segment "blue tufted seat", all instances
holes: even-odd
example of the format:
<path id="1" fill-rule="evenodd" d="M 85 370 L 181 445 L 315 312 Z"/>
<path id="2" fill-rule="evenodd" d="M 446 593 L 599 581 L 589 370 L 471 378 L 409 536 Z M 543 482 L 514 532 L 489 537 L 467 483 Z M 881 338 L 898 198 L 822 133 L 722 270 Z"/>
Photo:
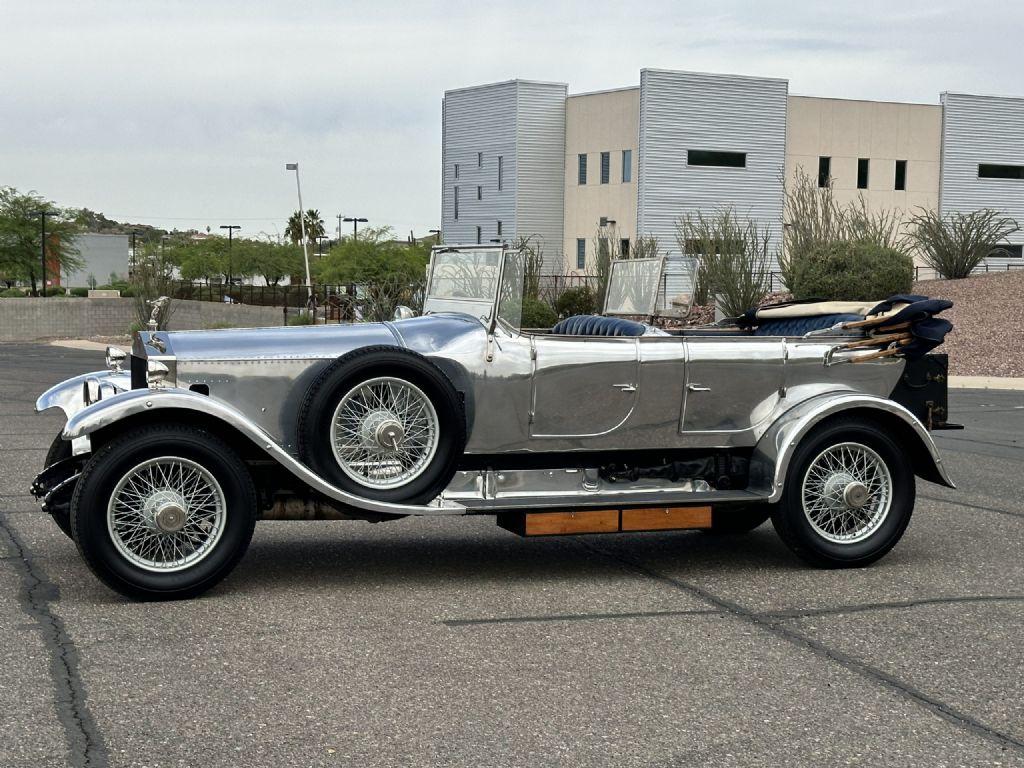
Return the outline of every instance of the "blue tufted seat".
<path id="1" fill-rule="evenodd" d="M 811 331 L 826 329 L 843 322 L 863 320 L 864 316 L 856 314 L 829 314 L 821 315 L 774 319 L 761 321 L 754 331 L 754 335 L 761 336 L 802 336 Z"/>
<path id="2" fill-rule="evenodd" d="M 561 335 L 618 336 L 627 336 L 631 337 L 642 336 L 647 328 L 644 324 L 624 319 L 594 315 L 580 315 L 566 318 L 558 322 L 553 328 L 551 333 Z"/>

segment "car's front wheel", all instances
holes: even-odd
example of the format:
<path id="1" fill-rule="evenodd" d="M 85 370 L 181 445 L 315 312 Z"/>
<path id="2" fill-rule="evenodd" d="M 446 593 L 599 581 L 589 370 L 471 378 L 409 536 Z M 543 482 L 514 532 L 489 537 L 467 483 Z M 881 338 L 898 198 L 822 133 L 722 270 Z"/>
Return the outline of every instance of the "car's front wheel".
<path id="1" fill-rule="evenodd" d="M 915 479 L 909 459 L 883 430 L 869 422 L 850 419 L 836 419 L 815 430 L 798 447 L 791 462 L 782 498 L 772 513 L 773 524 L 782 539 L 800 558 L 813 565 L 830 568 L 863 566 L 875 561 L 892 549 L 902 536 L 910 522 L 915 498 Z"/>
<path id="2" fill-rule="evenodd" d="M 104 583 L 127 597 L 144 600 L 177 599 L 195 596 L 214 586 L 232 570 L 249 545 L 256 518 L 256 494 L 248 469 L 229 444 L 201 428 L 159 423 L 127 432 L 99 449 L 85 466 L 71 502 L 71 526 L 77 544 L 88 565 Z"/>

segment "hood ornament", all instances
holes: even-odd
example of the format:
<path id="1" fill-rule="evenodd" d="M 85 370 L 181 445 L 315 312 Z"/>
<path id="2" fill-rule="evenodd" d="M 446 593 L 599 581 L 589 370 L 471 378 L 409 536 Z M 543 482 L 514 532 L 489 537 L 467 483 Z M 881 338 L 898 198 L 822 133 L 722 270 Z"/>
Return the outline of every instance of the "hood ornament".
<path id="1" fill-rule="evenodd" d="M 158 328 L 159 323 L 158 319 L 161 313 L 171 301 L 170 297 L 166 296 L 162 296 L 154 300 L 148 301 L 146 303 L 152 307 L 151 315 L 147 325 L 149 332 L 155 332 Z"/>

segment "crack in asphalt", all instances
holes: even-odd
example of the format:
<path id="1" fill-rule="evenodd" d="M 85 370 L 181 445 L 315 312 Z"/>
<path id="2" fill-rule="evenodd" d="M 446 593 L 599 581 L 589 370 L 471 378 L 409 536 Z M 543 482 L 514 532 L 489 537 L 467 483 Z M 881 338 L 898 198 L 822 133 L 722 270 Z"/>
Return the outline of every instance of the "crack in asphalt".
<path id="1" fill-rule="evenodd" d="M 767 620 L 794 619 L 810 617 L 838 615 L 885 610 L 899 610 L 932 605 L 962 604 L 996 602 L 1024 602 L 1024 595 L 983 595 L 927 598 L 899 601 L 850 604 L 826 607 L 763 612 L 751 612 L 751 615 Z M 722 609 L 693 609 L 685 610 L 619 612 L 602 612 L 571 614 L 548 614 L 519 616 L 448 619 L 440 620 L 442 625 L 452 628 L 480 625 L 519 623 L 568 622 L 635 619 L 640 618 L 667 618 L 713 616 L 722 616 L 727 612 Z"/>
<path id="2" fill-rule="evenodd" d="M 738 603 L 719 596 L 701 587 L 657 571 L 620 553 L 601 549 L 581 540 L 579 545 L 597 555 L 611 560 L 637 573 L 675 589 L 697 597 L 727 613 L 746 621 L 796 646 L 804 648 L 851 671 L 894 691 L 905 698 L 923 707 L 944 720 L 1024 755 L 1024 742 L 987 725 L 947 703 L 874 666 L 825 644 L 795 629 L 785 626 L 780 619 L 753 612 Z"/>
<path id="3" fill-rule="evenodd" d="M 1000 509 L 993 507 L 968 503 L 957 500 L 921 494 L 917 494 L 917 498 L 940 502 L 955 506 L 961 506 L 977 510 L 991 512 L 1013 517 L 1024 518 L 1024 513 Z"/>
<path id="4" fill-rule="evenodd" d="M 108 752 L 89 709 L 79 673 L 79 659 L 75 645 L 65 630 L 63 621 L 50 610 L 50 605 L 56 594 L 56 587 L 44 577 L 34 563 L 21 540 L 6 522 L 6 513 L 0 513 L 0 528 L 8 538 L 15 555 L 8 559 L 18 564 L 22 585 L 18 595 L 18 601 L 24 613 L 35 621 L 50 657 L 50 673 L 53 684 L 56 713 L 65 733 L 69 748 L 70 764 L 78 768 L 103 768 L 108 765 Z"/>

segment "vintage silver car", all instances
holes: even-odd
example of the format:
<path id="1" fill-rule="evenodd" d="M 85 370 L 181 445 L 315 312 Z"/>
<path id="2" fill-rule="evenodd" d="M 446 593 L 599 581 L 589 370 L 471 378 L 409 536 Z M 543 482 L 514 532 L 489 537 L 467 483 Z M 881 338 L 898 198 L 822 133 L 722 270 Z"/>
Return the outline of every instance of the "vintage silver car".
<path id="1" fill-rule="evenodd" d="M 687 302 L 688 282 L 671 277 L 662 258 L 614 262 L 602 315 L 566 318 L 550 329 L 522 329 L 524 255 L 505 246 L 437 248 L 432 255 L 422 316 L 400 307 L 393 322 L 185 332 L 141 331 L 129 354 L 109 347 L 106 370 L 84 374 L 53 387 L 38 399 L 35 409 L 61 408 L 68 419 L 32 489 L 99 578 L 122 594 L 145 600 L 198 595 L 228 574 L 245 552 L 258 519 L 352 519 L 379 522 L 411 515 L 495 515 L 499 524 L 521 536 L 687 529 L 740 534 L 771 518 L 782 539 L 804 560 L 823 567 L 862 566 L 886 554 L 901 537 L 912 515 L 916 476 L 953 488 L 928 429 L 946 426 L 943 355 L 908 362 L 901 351 L 907 339 L 875 323 L 921 296 L 872 306 L 823 304 L 786 306 L 751 314 L 751 319 L 696 328 L 659 328 L 649 320 Z"/>

